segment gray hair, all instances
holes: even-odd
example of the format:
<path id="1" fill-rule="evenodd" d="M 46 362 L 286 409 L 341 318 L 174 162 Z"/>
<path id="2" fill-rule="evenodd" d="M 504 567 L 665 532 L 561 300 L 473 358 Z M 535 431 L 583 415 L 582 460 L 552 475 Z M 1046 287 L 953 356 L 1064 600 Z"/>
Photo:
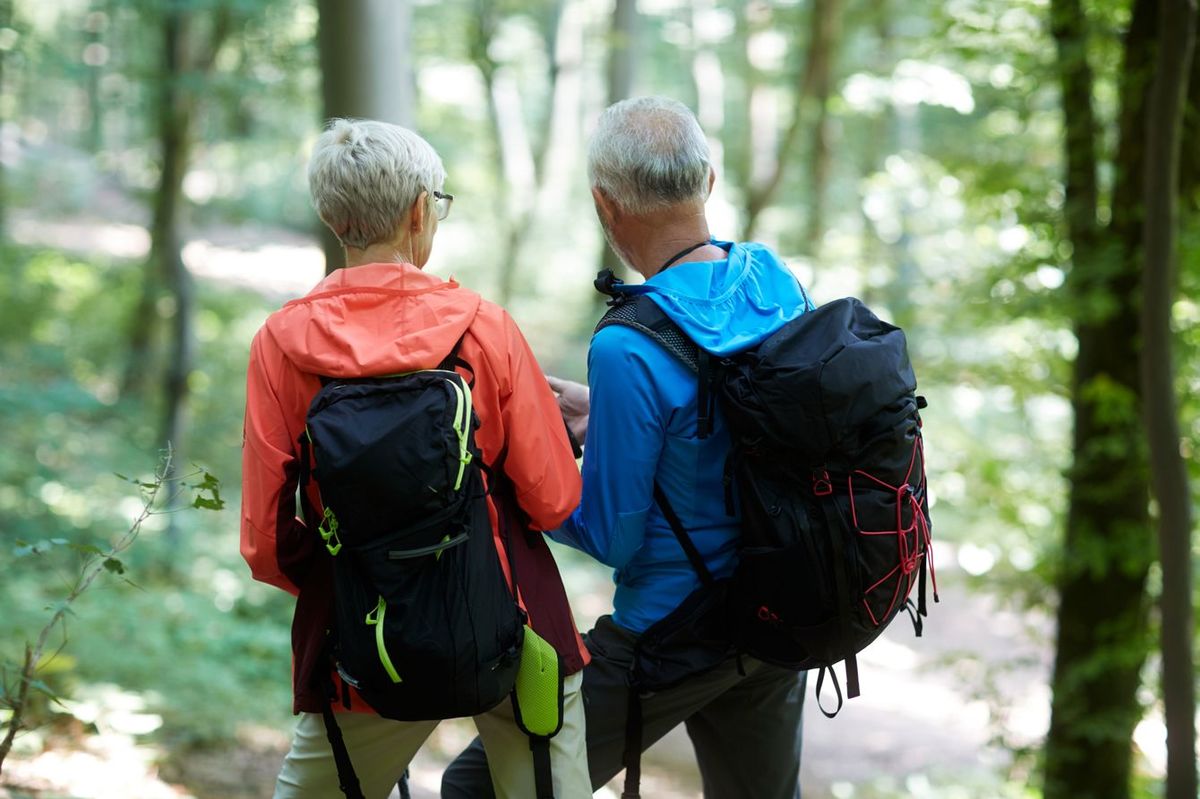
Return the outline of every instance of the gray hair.
<path id="1" fill-rule="evenodd" d="M 423 191 L 431 193 L 444 185 L 445 171 L 439 155 L 422 137 L 403 127 L 378 121 L 334 119 L 316 142 L 308 167 L 308 181 L 313 204 L 319 216 L 345 246 L 362 249 L 393 236 L 400 221 Z"/>
<path id="2" fill-rule="evenodd" d="M 592 186 L 600 190 L 626 212 L 638 215 L 687 201 L 704 201 L 707 197 L 710 168 L 710 152 L 704 135 L 693 113 L 682 103 L 663 97 L 644 97 L 620 101 L 602 112 L 589 148 L 588 169 Z"/>

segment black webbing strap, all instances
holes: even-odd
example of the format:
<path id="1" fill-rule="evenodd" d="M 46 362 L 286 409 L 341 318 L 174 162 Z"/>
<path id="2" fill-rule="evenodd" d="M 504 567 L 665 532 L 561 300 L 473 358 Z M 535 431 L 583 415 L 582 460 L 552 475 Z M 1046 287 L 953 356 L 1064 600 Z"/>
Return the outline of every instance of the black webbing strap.
<path id="1" fill-rule="evenodd" d="M 917 609 L 918 614 L 923 617 L 927 616 L 927 603 L 926 590 L 928 550 L 921 555 L 919 571 L 918 600 Z M 918 631 L 917 636 L 921 635 Z"/>
<path id="2" fill-rule="evenodd" d="M 552 736 L 542 736 L 530 734 L 523 724 L 518 724 L 529 739 L 534 771 L 536 799 L 555 799 L 554 794 L 552 762 L 550 751 L 550 740 Z M 510 587 L 516 600 L 519 596 L 517 569 L 513 548 L 514 544 L 509 522 L 510 518 L 501 507 L 500 512 L 501 537 L 504 547 L 511 582 Z M 499 488 L 495 473 L 478 458 L 479 465 L 485 469 L 489 478 L 489 494 L 493 491 L 492 484 Z M 559 709 L 560 727 L 562 719 L 562 661 L 559 657 Z M 504 499 L 498 500 L 499 505 L 513 499 L 511 488 L 506 483 Z M 527 537 L 539 536 L 542 534 L 526 529 Z M 511 698 L 516 706 L 515 687 Z"/>
<path id="3" fill-rule="evenodd" d="M 409 771 L 407 768 L 397 784 L 400 799 L 411 799 L 411 792 L 409 786 Z"/>
<path id="4" fill-rule="evenodd" d="M 319 517 L 308 496 L 307 487 L 311 477 L 311 446 L 307 426 L 299 435 L 299 465 L 298 470 L 297 493 L 303 522 L 307 526 L 319 524 Z"/>
<path id="5" fill-rule="evenodd" d="M 365 799 L 343 738 L 343 736 L 332 709 L 328 695 L 326 695 L 323 703 L 322 714 L 328 739 L 331 747 L 337 771 L 339 786 L 343 794 L 349 799 Z"/>
<path id="6" fill-rule="evenodd" d="M 541 736 L 530 736 L 530 748 L 533 760 L 536 799 L 555 799 L 551 765 L 550 738 Z"/>
<path id="7" fill-rule="evenodd" d="M 298 439 L 299 451 L 298 488 L 302 489 L 305 488 L 310 478 L 311 462 L 311 447 L 307 427 L 301 433 Z"/>
<path id="8" fill-rule="evenodd" d="M 836 515 L 838 512 L 831 498 L 823 497 L 819 503 L 826 518 L 826 529 L 832 532 L 831 539 L 833 551 L 834 578 L 837 608 L 840 630 L 845 632 L 850 626 L 851 598 L 849 592 L 849 582 L 846 571 L 848 557 L 843 536 L 838 531 L 843 527 Z M 860 694 L 860 689 L 856 656 L 852 654 L 845 659 L 847 682 L 847 698 L 854 698 Z M 841 706 L 839 690 L 839 711 Z M 818 677 L 818 687 L 821 681 Z"/>
<path id="9" fill-rule="evenodd" d="M 743 450 L 739 444 L 735 444 L 725 458 L 722 475 L 722 482 L 726 515 L 732 517 L 736 515 L 736 507 L 734 497 L 734 483 L 737 469 L 743 457 Z"/>
<path id="10" fill-rule="evenodd" d="M 667 521 L 694 570 L 704 585 L 708 586 L 713 584 L 714 579 L 705 564 L 703 558 L 667 498 L 661 487 L 656 481 L 654 485 L 654 498 L 662 510 Z"/>
<path id="11" fill-rule="evenodd" d="M 466 334 L 465 330 L 451 350 L 436 368 L 440 370 L 449 371 L 455 371 L 455 367 L 461 367 L 469 373 L 468 385 L 473 390 L 475 386 L 475 373 L 473 367 L 467 362 L 459 357 L 458 353 Z"/>
<path id="12" fill-rule="evenodd" d="M 818 706 L 821 711 L 826 717 L 831 719 L 835 717 L 841 709 L 844 703 L 842 692 L 835 672 L 833 666 L 822 666 L 819 670 L 815 693 Z M 826 710 L 821 701 L 821 694 L 826 672 L 830 675 L 837 699 L 837 706 L 832 712 Z"/>
<path id="13" fill-rule="evenodd" d="M 643 739 L 643 726 L 640 690 L 631 684 L 628 691 L 625 743 L 625 750 L 622 757 L 622 762 L 625 769 L 625 779 L 621 799 L 640 799 L 641 754 Z"/>
<path id="14" fill-rule="evenodd" d="M 640 767 L 643 738 L 643 723 L 640 689 L 632 683 L 628 690 L 627 712 L 625 738 L 625 748 L 622 759 L 625 770 L 625 781 L 621 799 L 640 799 Z M 714 579 L 704 562 L 703 558 L 666 496 L 660 485 L 655 481 L 653 495 L 676 538 L 701 582 L 706 586 L 714 584 Z"/>

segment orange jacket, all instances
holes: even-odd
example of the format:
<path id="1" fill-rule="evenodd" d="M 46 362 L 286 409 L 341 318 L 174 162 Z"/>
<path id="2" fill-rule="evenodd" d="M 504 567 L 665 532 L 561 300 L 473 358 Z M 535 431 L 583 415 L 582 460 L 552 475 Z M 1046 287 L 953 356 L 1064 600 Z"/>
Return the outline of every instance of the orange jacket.
<path id="1" fill-rule="evenodd" d="M 475 438 L 485 461 L 500 475 L 488 505 L 493 530 L 506 575 L 511 557 L 519 577 L 518 591 L 531 625 L 563 655 L 568 673 L 581 669 L 588 658 L 576 631 L 557 569 L 542 537 L 524 531 L 556 528 L 579 503 L 581 482 L 556 402 L 526 341 L 507 312 L 452 281 L 444 281 L 407 264 L 371 264 L 335 271 L 306 295 L 271 315 L 253 339 L 248 369 L 243 454 L 241 551 L 255 578 L 298 595 L 293 631 L 295 711 L 319 712 L 322 698 L 313 685 L 332 606 L 329 561 L 313 532 L 295 514 L 299 451 L 297 443 L 311 401 L 320 387 L 320 377 L 356 377 L 397 373 L 436 367 L 461 338 L 459 357 L 472 366 L 476 382 L 472 394 L 480 425 Z M 318 486 L 310 485 L 309 499 L 321 509 Z M 355 709 L 368 709 L 355 697 Z"/>

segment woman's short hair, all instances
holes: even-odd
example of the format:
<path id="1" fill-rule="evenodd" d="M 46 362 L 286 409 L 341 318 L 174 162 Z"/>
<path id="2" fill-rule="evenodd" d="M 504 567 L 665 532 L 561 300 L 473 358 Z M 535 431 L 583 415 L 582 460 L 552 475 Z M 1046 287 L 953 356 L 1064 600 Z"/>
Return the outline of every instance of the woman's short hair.
<path id="1" fill-rule="evenodd" d="M 313 203 L 319 216 L 345 246 L 361 249 L 392 237 L 401 219 L 423 191 L 431 193 L 442 188 L 445 178 L 444 167 L 436 151 L 419 135 L 401 126 L 370 120 L 333 119 L 316 142 L 308 167 L 308 180 Z"/>
<path id="2" fill-rule="evenodd" d="M 669 98 L 651 96 L 625 100 L 608 107 L 600 117 L 589 148 L 588 165 L 590 182 L 626 212 L 641 214 L 686 201 L 704 201 L 707 197 L 710 168 L 710 153 L 706 139 L 694 115 L 685 105 Z"/>

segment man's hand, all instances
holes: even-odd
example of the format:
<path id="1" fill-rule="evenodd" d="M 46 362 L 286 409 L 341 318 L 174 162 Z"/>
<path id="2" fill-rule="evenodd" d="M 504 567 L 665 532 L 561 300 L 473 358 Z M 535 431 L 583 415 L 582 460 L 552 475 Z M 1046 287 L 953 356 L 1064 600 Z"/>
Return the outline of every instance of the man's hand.
<path id="1" fill-rule="evenodd" d="M 590 396 L 588 387 L 579 383 L 547 375 L 546 379 L 555 394 L 561 411 L 569 429 L 581 446 L 585 444 L 590 406 Z"/>

